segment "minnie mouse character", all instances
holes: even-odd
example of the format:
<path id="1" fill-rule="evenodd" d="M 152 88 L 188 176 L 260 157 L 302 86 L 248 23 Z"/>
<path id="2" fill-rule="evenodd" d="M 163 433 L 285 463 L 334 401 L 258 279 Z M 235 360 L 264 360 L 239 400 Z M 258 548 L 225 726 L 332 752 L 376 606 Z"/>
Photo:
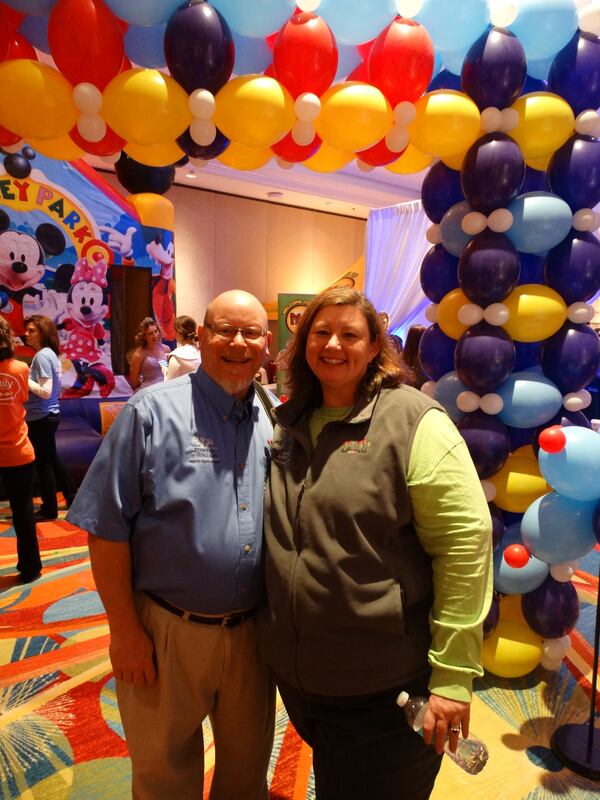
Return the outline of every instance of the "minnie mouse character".
<path id="1" fill-rule="evenodd" d="M 74 268 L 67 297 L 67 309 L 68 317 L 57 327 L 70 331 L 64 350 L 66 357 L 70 359 L 77 374 L 77 379 L 73 386 L 62 393 L 61 397 L 82 397 L 91 393 L 95 380 L 100 388 L 99 394 L 102 398 L 109 396 L 115 385 L 114 373 L 101 361 L 102 354 L 99 348 L 105 341 L 105 330 L 101 322 L 108 313 L 107 278 L 106 280 L 107 265 L 102 259 L 91 263 L 85 258 L 80 258 Z"/>

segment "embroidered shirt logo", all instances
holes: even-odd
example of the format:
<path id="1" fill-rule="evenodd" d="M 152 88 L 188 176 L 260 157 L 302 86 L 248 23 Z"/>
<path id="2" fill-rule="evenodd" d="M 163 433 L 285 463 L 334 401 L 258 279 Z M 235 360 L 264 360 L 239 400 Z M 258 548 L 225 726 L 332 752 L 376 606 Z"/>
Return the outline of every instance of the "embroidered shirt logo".
<path id="1" fill-rule="evenodd" d="M 365 439 L 360 440 L 349 440 L 344 443 L 341 448 L 341 453 L 360 454 L 366 454 L 371 445 L 371 442 Z"/>
<path id="2" fill-rule="evenodd" d="M 219 463 L 220 459 L 218 451 L 212 439 L 208 437 L 193 436 L 192 441 L 192 448 L 189 455 L 189 459 L 190 463 Z"/>

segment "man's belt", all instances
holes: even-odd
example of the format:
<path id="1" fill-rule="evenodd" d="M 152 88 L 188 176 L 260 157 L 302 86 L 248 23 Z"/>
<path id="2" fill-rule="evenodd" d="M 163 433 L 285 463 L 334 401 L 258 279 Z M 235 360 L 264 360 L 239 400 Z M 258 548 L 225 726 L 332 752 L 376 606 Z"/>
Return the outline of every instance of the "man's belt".
<path id="1" fill-rule="evenodd" d="M 225 627 L 234 627 L 246 620 L 252 617 L 256 614 L 257 609 L 255 608 L 220 616 L 206 616 L 184 610 L 170 603 L 151 592 L 147 591 L 144 593 L 154 602 L 166 610 L 185 620 L 196 623 L 211 625 L 217 625 Z"/>

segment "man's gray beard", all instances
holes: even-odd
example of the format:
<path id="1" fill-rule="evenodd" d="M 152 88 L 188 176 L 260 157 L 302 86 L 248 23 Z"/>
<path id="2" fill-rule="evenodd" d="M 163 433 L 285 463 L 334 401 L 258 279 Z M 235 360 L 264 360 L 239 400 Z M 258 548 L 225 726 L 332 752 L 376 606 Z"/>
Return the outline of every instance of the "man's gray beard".
<path id="1" fill-rule="evenodd" d="M 233 380 L 223 379 L 219 383 L 225 392 L 233 396 L 239 393 L 246 393 L 252 381 L 248 381 L 247 379 L 234 381 Z"/>

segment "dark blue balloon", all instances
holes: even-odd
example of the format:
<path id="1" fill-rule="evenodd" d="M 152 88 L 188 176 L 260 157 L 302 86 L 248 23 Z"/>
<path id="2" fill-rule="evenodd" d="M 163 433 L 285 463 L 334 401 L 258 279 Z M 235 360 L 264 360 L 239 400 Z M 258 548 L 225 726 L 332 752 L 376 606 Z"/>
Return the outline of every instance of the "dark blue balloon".
<path id="1" fill-rule="evenodd" d="M 419 359 L 424 372 L 428 375 L 431 380 L 437 381 L 444 375 L 454 370 L 454 354 L 456 341 L 445 335 L 437 323 L 430 326 L 422 335 L 419 346 Z"/>
<path id="2" fill-rule="evenodd" d="M 432 247 L 426 254 L 421 264 L 420 277 L 421 284 L 424 294 L 434 303 L 439 303 L 447 293 L 458 287 L 458 279 L 457 274 L 458 258 L 447 251 L 439 244 Z"/>
<path id="3" fill-rule="evenodd" d="M 546 172 L 534 169 L 526 165 L 525 172 L 525 177 L 521 189 L 521 193 L 525 194 L 525 193 L 541 191 L 548 191 L 547 177 Z"/>
<path id="4" fill-rule="evenodd" d="M 559 293 L 567 305 L 592 298 L 600 289 L 600 242 L 595 235 L 589 232 L 579 232 L 572 229 L 563 241 L 547 253 L 544 264 L 544 277 L 546 284 Z"/>
<path id="5" fill-rule="evenodd" d="M 533 76 L 527 75 L 527 76 L 520 93 L 522 95 L 540 91 L 547 91 L 547 81 L 539 78 L 534 78 Z"/>
<path id="6" fill-rule="evenodd" d="M 426 214 L 432 222 L 439 224 L 447 211 L 454 205 L 465 199 L 461 187 L 461 173 L 445 165 L 441 160 L 432 166 L 423 180 L 421 192 L 421 203 Z"/>
<path id="7" fill-rule="evenodd" d="M 218 128 L 214 141 L 209 145 L 203 146 L 196 143 L 192 138 L 190 134 L 189 128 L 177 138 L 177 143 L 182 150 L 191 157 L 194 158 L 209 160 L 218 156 L 226 149 L 230 142 Z"/>
<path id="8" fill-rule="evenodd" d="M 566 322 L 559 331 L 544 341 L 541 350 L 541 364 L 545 375 L 553 381 L 563 394 L 578 391 L 588 385 L 595 378 L 600 362 L 600 340 L 594 330 L 588 325 Z"/>
<path id="9" fill-rule="evenodd" d="M 518 281 L 518 285 L 522 285 L 531 283 L 538 284 L 544 283 L 544 268 L 545 260 L 544 255 L 519 252 L 520 262 L 520 272 Z"/>
<path id="10" fill-rule="evenodd" d="M 438 74 L 434 76 L 427 89 L 427 92 L 443 89 L 461 91 L 461 80 L 460 76 L 453 73 L 446 69 L 442 69 Z"/>
<path id="11" fill-rule="evenodd" d="M 558 638 L 566 635 L 575 627 L 579 614 L 579 601 L 576 590 L 571 582 L 558 582 L 549 575 L 537 589 L 522 595 L 521 604 L 524 617 L 531 628 L 539 635 L 545 638 Z"/>
<path id="12" fill-rule="evenodd" d="M 492 502 L 488 504 L 492 522 L 492 532 L 493 548 L 495 549 L 499 545 L 506 527 L 504 516 L 503 512 Z"/>
<path id="13" fill-rule="evenodd" d="M 514 371 L 525 371 L 539 364 L 541 342 L 519 342 L 515 341 L 515 362 Z"/>
<path id="14" fill-rule="evenodd" d="M 492 28 L 482 34 L 469 49 L 463 63 L 461 78 L 462 91 L 469 95 L 481 110 L 491 106 L 502 109 L 510 106 L 518 97 L 526 77 L 527 65 L 525 50 L 515 35 L 504 29 Z"/>
<path id="15" fill-rule="evenodd" d="M 565 99 L 571 107 L 575 115 L 586 109 L 596 109 L 600 104 L 600 39 L 593 34 L 578 31 L 569 42 L 556 56 L 552 64 L 548 78 L 548 91 L 556 93 Z"/>
<path id="16" fill-rule="evenodd" d="M 481 395 L 495 391 L 510 375 L 514 367 L 515 353 L 514 343 L 511 338 L 502 328 L 490 325 L 486 322 L 480 322 L 463 333 L 456 346 L 455 357 L 455 367 L 460 381 L 472 391 Z"/>
<path id="17" fill-rule="evenodd" d="M 115 171 L 118 179 L 122 186 L 131 194 L 146 193 L 165 194 L 174 182 L 175 176 L 175 166 L 155 167 L 144 165 L 134 160 L 123 151 L 119 159 L 115 164 Z"/>
<path id="18" fill-rule="evenodd" d="M 527 428 L 521 429 L 507 426 L 511 442 L 511 453 L 523 446 L 531 444 L 535 433 L 535 428 Z M 505 520 L 507 525 L 511 524 L 514 520 L 509 520 L 508 516 L 508 512 L 505 512 Z"/>
<path id="19" fill-rule="evenodd" d="M 520 270 L 520 261 L 518 252 L 508 238 L 502 234 L 486 230 L 472 239 L 462 253 L 458 265 L 458 276 L 459 284 L 465 294 L 472 302 L 484 307 L 504 299 L 517 284 Z"/>
<path id="20" fill-rule="evenodd" d="M 473 210 L 479 211 L 487 215 L 496 209 L 505 207 L 519 194 L 525 175 L 525 164 L 522 152 L 516 141 L 506 134 L 498 132 L 486 134 L 478 139 L 468 150 L 464 159 L 461 172 L 461 183 L 464 196 Z"/>
<path id="21" fill-rule="evenodd" d="M 600 200 L 600 141 L 592 137 L 577 134 L 573 136 L 554 153 L 548 168 L 547 177 L 549 189 L 567 202 L 573 212 L 583 208 L 593 208 Z"/>
<path id="22" fill-rule="evenodd" d="M 498 594 L 494 592 L 490 609 L 486 618 L 483 623 L 483 638 L 486 639 L 493 633 L 499 621 L 500 615 L 500 611 L 499 598 Z"/>
<path id="23" fill-rule="evenodd" d="M 506 427 L 497 417 L 491 416 L 481 411 L 476 411 L 462 417 L 457 426 L 466 443 L 480 479 L 485 479 L 495 474 L 504 464 L 510 453 L 510 439 Z"/>

